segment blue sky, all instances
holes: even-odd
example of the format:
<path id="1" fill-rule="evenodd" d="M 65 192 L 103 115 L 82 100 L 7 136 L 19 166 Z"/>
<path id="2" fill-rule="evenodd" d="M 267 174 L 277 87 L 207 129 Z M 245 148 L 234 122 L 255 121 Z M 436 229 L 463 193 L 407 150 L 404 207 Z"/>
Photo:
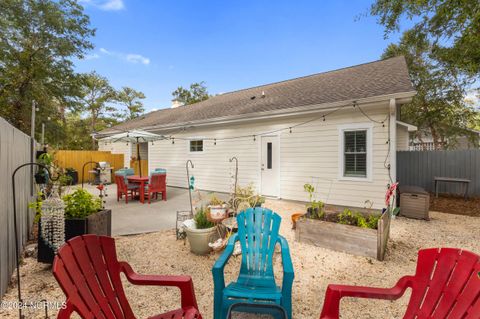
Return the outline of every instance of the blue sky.
<path id="1" fill-rule="evenodd" d="M 94 70 L 108 78 L 114 87 L 130 86 L 146 94 L 145 106 L 148 111 L 168 107 L 171 103 L 171 92 L 179 86 L 187 86 L 193 82 L 205 81 L 211 94 L 221 93 L 377 60 L 388 43 L 397 41 L 398 35 L 392 35 L 386 41 L 383 36 L 383 28 L 377 24 L 375 19 L 366 15 L 372 1 L 363 0 L 297 1 L 276 1 L 244 0 L 218 1 L 178 0 L 174 1 L 106 0 L 80 0 L 91 20 L 92 27 L 97 29 L 96 37 L 92 39 L 95 47 L 84 60 L 76 62 L 77 71 L 86 72 Z"/>

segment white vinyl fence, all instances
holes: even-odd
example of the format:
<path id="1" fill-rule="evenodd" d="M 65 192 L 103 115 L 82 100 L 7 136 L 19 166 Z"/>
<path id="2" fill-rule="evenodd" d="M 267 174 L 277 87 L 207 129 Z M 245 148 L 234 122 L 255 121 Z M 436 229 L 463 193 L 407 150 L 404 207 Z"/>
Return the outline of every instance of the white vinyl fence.
<path id="1" fill-rule="evenodd" d="M 30 137 L 12 126 L 7 121 L 0 117 L 0 299 L 4 294 L 13 273 L 16 267 L 15 254 L 15 241 L 13 215 L 12 180 L 12 174 L 16 167 L 25 163 L 30 162 L 31 151 L 30 150 Z M 28 204 L 32 200 L 31 191 L 30 167 L 24 167 L 16 174 L 16 193 L 17 215 L 17 223 L 19 231 L 19 238 L 20 248 L 22 251 L 30 232 L 34 216 L 34 212 L 28 208 Z"/>

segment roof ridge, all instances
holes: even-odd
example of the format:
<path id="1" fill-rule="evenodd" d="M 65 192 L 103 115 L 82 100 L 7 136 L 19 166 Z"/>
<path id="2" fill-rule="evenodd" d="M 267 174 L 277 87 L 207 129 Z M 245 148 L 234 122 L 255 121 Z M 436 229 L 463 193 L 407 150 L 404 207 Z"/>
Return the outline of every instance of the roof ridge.
<path id="1" fill-rule="evenodd" d="M 278 84 L 307 78 L 325 74 L 336 72 L 349 69 L 376 63 L 399 58 L 404 58 L 403 54 L 398 56 L 392 57 L 384 59 L 380 59 L 368 62 L 361 63 L 356 65 L 344 67 L 332 70 L 315 73 L 308 75 L 295 77 L 290 79 L 263 84 L 246 88 L 227 92 L 213 96 L 211 97 L 223 96 L 228 94 L 240 92 L 252 89 Z M 188 105 L 193 105 L 204 101 L 200 101 L 193 104 Z"/>

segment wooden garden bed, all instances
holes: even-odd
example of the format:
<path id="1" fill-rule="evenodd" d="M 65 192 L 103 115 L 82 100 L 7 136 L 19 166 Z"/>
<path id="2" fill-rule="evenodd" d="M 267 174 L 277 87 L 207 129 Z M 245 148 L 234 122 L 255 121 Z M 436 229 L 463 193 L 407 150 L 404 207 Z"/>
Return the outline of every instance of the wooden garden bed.
<path id="1" fill-rule="evenodd" d="M 295 237 L 297 241 L 311 244 L 321 247 L 344 252 L 351 254 L 375 258 L 381 261 L 384 259 L 387 244 L 389 236 L 390 222 L 390 217 L 388 213 L 384 213 L 378 221 L 378 229 L 361 228 L 361 227 L 346 225 L 320 220 L 303 218 L 297 221 Z"/>

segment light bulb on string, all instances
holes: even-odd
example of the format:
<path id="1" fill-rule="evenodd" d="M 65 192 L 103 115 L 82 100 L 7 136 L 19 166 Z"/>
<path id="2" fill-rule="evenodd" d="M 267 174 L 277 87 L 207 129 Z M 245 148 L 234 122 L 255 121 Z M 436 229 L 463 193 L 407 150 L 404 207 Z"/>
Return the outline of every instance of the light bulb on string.
<path id="1" fill-rule="evenodd" d="M 257 136 L 253 135 L 253 141 L 256 141 L 256 137 Z"/>
<path id="2" fill-rule="evenodd" d="M 175 144 L 175 140 L 176 139 L 172 138 L 172 144 Z"/>
<path id="3" fill-rule="evenodd" d="M 214 145 L 216 145 L 216 139 L 214 139 Z"/>
<path id="4" fill-rule="evenodd" d="M 290 126 L 289 131 L 289 133 L 292 133 L 292 128 Z"/>

